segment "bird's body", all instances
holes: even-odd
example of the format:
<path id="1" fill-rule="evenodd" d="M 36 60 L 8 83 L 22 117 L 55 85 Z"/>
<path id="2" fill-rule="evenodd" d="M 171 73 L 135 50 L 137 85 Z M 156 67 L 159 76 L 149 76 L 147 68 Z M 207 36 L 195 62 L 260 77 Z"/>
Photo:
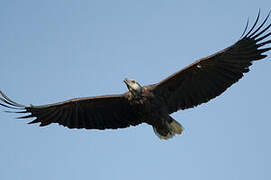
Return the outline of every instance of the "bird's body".
<path id="1" fill-rule="evenodd" d="M 156 87 L 154 86 L 144 86 L 146 87 L 141 87 L 140 93 L 139 94 L 135 94 L 131 91 L 127 92 L 127 98 L 130 105 L 130 106 L 135 108 L 134 111 L 139 113 L 138 114 L 139 118 L 144 122 L 148 124 L 153 126 L 155 132 L 159 137 L 163 139 L 167 139 L 175 135 L 176 134 L 181 134 L 183 130 L 183 127 L 169 115 L 169 113 L 167 110 L 167 105 L 164 103 L 165 101 L 162 96 L 157 96 L 154 91 L 153 87 Z"/>
<path id="2" fill-rule="evenodd" d="M 146 123 L 152 126 L 157 136 L 162 139 L 167 139 L 172 137 L 176 134 L 181 134 L 184 128 L 175 120 L 169 115 L 172 113 L 182 109 L 191 108 L 209 101 L 222 93 L 229 87 L 243 77 L 244 73 L 248 73 L 253 61 L 261 60 L 266 57 L 263 53 L 271 50 L 271 48 L 262 48 L 266 45 L 271 44 L 271 40 L 264 40 L 271 35 L 271 32 L 265 33 L 270 29 L 271 25 L 264 27 L 270 14 L 270 12 L 260 25 L 258 25 L 260 14 L 259 13 L 255 22 L 246 34 L 248 23 L 240 40 L 231 46 L 213 55 L 201 59 L 188 66 L 156 84 L 146 86 L 142 86 L 134 80 L 124 79 L 129 91 L 123 94 L 73 99 L 59 103 L 40 106 L 27 106 L 16 103 L 7 97 L 4 93 L 0 91 L 1 97 L 0 96 L 1 105 L 8 108 L 15 109 L 17 113 L 31 113 L 19 118 L 30 118 L 37 117 L 29 123 L 40 123 L 40 127 L 55 123 L 71 128 L 100 129 L 111 129 L 124 128 L 137 125 L 142 123 Z"/>

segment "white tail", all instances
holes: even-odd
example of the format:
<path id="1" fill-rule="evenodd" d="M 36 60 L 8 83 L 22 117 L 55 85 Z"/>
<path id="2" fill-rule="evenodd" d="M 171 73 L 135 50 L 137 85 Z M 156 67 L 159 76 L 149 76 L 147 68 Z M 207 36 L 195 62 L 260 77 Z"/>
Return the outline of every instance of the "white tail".
<path id="1" fill-rule="evenodd" d="M 176 134 L 180 134 L 182 133 L 184 129 L 181 124 L 177 122 L 177 121 L 173 119 L 174 120 L 170 123 L 165 124 L 169 127 L 168 128 L 169 132 L 168 133 L 166 136 L 159 133 L 159 132 L 154 126 L 153 129 L 154 131 L 157 136 L 161 139 L 167 140 L 167 139 L 171 138 Z"/>
<path id="2" fill-rule="evenodd" d="M 174 120 L 169 124 L 171 129 L 172 129 L 175 134 L 181 134 L 184 129 L 180 123 L 175 120 Z"/>

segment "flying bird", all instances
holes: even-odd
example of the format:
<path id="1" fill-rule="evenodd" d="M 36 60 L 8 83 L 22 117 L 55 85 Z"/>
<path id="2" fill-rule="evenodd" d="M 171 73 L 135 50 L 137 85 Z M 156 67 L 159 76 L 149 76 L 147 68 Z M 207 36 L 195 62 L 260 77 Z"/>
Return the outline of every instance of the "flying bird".
<path id="1" fill-rule="evenodd" d="M 28 113 L 18 118 L 36 118 L 28 124 L 40 123 L 40 126 L 46 126 L 52 123 L 57 123 L 66 127 L 70 128 L 101 129 L 99 130 L 125 128 L 143 123 L 151 125 L 156 135 L 161 139 L 168 139 L 172 137 L 176 134 L 181 134 L 183 130 L 183 126 L 169 115 L 179 110 L 188 109 L 209 101 L 222 93 L 233 84 L 243 77 L 244 73 L 248 73 L 253 61 L 264 59 L 267 55 L 263 54 L 271 49 L 263 46 L 270 44 L 271 40 L 266 39 L 271 35 L 270 29 L 271 24 L 265 25 L 270 15 L 270 11 L 262 23 L 258 24 L 260 17 L 260 10 L 257 17 L 251 28 L 248 28 L 248 21 L 244 31 L 239 40 L 231 46 L 212 55 L 198 60 L 192 64 L 175 73 L 156 84 L 141 86 L 137 81 L 125 78 L 124 83 L 126 84 L 129 91 L 123 94 L 99 96 L 73 99 L 58 103 L 39 106 L 31 105 L 27 106 L 17 103 L 9 98 L 0 90 L 0 105 L 13 110 L 6 112 Z"/>

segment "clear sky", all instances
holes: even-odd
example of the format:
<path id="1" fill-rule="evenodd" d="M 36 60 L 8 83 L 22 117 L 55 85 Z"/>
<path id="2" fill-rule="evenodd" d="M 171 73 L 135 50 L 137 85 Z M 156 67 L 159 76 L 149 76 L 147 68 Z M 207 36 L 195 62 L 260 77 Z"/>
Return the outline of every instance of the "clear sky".
<path id="1" fill-rule="evenodd" d="M 39 105 L 80 97 L 127 92 L 123 79 L 126 77 L 135 79 L 144 85 L 158 82 L 172 73 L 202 57 L 209 55 L 230 45 L 238 39 L 243 31 L 248 17 L 253 21 L 257 15 L 258 9 L 262 9 L 262 17 L 266 15 L 271 8 L 271 0 L 230 0 L 226 1 L 160 0 L 87 0 L 83 1 L 59 0 L 23 0 L 1 0 L 0 5 L 0 89 L 19 103 Z M 250 73 L 219 97 L 196 108 L 178 112 L 171 115 L 184 126 L 185 130 L 183 134 L 167 141 L 162 141 L 155 136 L 151 127 L 145 124 L 117 131 L 109 130 L 104 131 L 94 130 L 71 130 L 55 124 L 42 128 L 37 125 L 27 125 L 28 120 L 16 120 L 14 114 L 0 112 L 0 180 L 49 180 L 71 179 L 119 180 L 123 179 L 136 180 L 146 179 L 225 180 L 256 179 L 271 180 L 271 145 L 270 141 L 271 133 L 270 102 L 271 52 L 268 57 L 263 61 L 254 63 Z"/>

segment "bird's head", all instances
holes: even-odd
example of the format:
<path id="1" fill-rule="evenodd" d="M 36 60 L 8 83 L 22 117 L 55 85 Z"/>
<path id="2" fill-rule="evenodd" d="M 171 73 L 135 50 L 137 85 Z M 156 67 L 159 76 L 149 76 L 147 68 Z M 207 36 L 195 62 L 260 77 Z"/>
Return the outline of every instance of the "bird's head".
<path id="1" fill-rule="evenodd" d="M 142 87 L 137 81 L 126 78 L 125 77 L 124 81 L 127 86 L 127 87 L 131 93 L 135 96 L 140 96 L 142 92 Z"/>

